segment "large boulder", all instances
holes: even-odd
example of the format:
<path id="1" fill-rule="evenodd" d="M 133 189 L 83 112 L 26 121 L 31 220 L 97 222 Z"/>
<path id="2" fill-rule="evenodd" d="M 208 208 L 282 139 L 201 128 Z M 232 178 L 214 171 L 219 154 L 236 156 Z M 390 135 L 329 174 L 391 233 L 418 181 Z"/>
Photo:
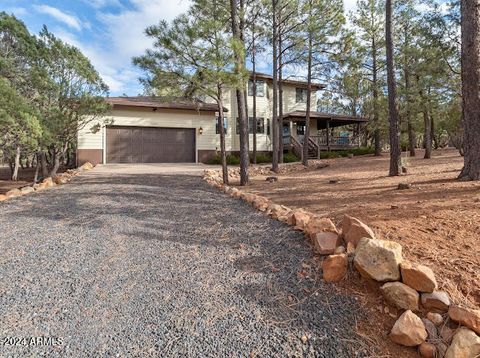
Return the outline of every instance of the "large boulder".
<path id="1" fill-rule="evenodd" d="M 400 272 L 399 265 L 402 261 L 402 246 L 396 242 L 369 238 L 362 238 L 359 242 L 355 252 L 354 263 L 355 267 L 363 277 L 370 278 L 380 282 L 395 281 L 400 280 Z"/>
<path id="2" fill-rule="evenodd" d="M 254 208 L 260 211 L 266 211 L 269 204 L 269 200 L 266 198 L 261 196 L 257 196 L 252 203 Z"/>
<path id="3" fill-rule="evenodd" d="M 448 294 L 443 291 L 434 291 L 431 293 L 421 293 L 421 302 L 423 307 L 429 310 L 432 310 L 438 312 L 447 312 L 449 308 L 450 304 L 450 300 Z"/>
<path id="4" fill-rule="evenodd" d="M 356 247 L 361 239 L 365 237 L 368 238 L 375 239 L 375 236 L 372 230 L 358 219 L 350 216 L 349 215 L 345 215 L 342 222 L 342 232 L 344 240 L 347 244 L 350 242 Z"/>
<path id="5" fill-rule="evenodd" d="M 89 162 L 84 163 L 82 166 L 81 165 L 79 169 L 82 170 L 90 170 L 94 168 L 94 166 Z"/>
<path id="6" fill-rule="evenodd" d="M 458 329 L 454 336 L 451 344 L 446 353 L 445 358 L 474 358 L 480 356 L 480 337 L 472 331 L 463 327 Z"/>
<path id="7" fill-rule="evenodd" d="M 35 191 L 35 189 L 34 188 L 30 186 L 25 186 L 27 187 L 24 187 L 20 189 L 22 194 L 23 195 L 31 193 Z"/>
<path id="8" fill-rule="evenodd" d="M 313 214 L 306 211 L 302 209 L 296 209 L 298 210 L 294 210 L 293 214 L 294 224 L 297 229 L 304 231 Z"/>
<path id="9" fill-rule="evenodd" d="M 41 182 L 46 185 L 44 186 L 46 187 L 52 187 L 56 185 L 52 178 L 50 177 L 46 178 Z"/>
<path id="10" fill-rule="evenodd" d="M 480 310 L 475 310 L 462 307 L 458 306 L 450 306 L 448 313 L 449 317 L 454 321 L 459 323 L 464 326 L 469 328 L 478 334 L 480 334 Z"/>
<path id="11" fill-rule="evenodd" d="M 7 198 L 11 198 L 16 197 L 23 195 L 20 189 L 15 188 L 6 192 L 5 195 Z"/>
<path id="12" fill-rule="evenodd" d="M 270 203 L 267 208 L 267 214 L 269 214 L 273 219 L 277 219 L 284 214 L 285 211 L 284 210 L 281 205 Z"/>
<path id="13" fill-rule="evenodd" d="M 322 232 L 332 232 L 338 235 L 338 231 L 335 225 L 330 218 L 321 218 L 316 216 L 312 216 L 308 222 L 305 228 L 305 232 L 308 237 L 313 240 L 316 234 Z"/>
<path id="14" fill-rule="evenodd" d="M 333 232 L 318 232 L 314 237 L 313 241 L 315 249 L 319 254 L 324 255 L 329 255 L 334 254 L 337 247 L 341 244 L 341 239 L 340 241 L 339 235 Z"/>
<path id="15" fill-rule="evenodd" d="M 347 272 L 348 263 L 348 259 L 346 254 L 339 254 L 333 255 L 328 256 L 324 259 L 322 263 L 323 277 L 325 281 L 330 282 L 337 282 L 343 279 Z"/>
<path id="16" fill-rule="evenodd" d="M 383 285 L 380 290 L 386 301 L 391 304 L 398 308 L 406 310 L 418 311 L 419 307 L 419 296 L 418 292 L 406 285 L 400 282 L 388 282 Z"/>
<path id="17" fill-rule="evenodd" d="M 412 311 L 408 310 L 403 313 L 395 323 L 389 335 L 392 341 L 398 344 L 406 346 L 417 346 L 424 342 L 427 337 L 427 333 L 425 329 L 424 325 L 421 319 L 415 314 Z"/>
<path id="18" fill-rule="evenodd" d="M 437 282 L 434 274 L 432 270 L 428 267 L 423 265 L 415 264 L 411 262 L 407 261 L 403 261 L 400 265 L 402 279 L 403 283 L 420 292 L 426 292 L 430 293 L 434 291 L 437 287 Z"/>

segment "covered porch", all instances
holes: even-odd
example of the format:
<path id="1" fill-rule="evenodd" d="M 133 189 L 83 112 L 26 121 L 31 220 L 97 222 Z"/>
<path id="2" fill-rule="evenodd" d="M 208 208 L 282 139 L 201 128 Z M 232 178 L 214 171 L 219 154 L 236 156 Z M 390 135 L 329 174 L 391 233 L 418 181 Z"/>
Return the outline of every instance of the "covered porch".
<path id="1" fill-rule="evenodd" d="M 309 158 L 318 158 L 321 151 L 344 150 L 359 147 L 360 143 L 359 133 L 361 125 L 368 122 L 368 119 L 353 116 L 339 115 L 313 111 L 310 113 L 309 138 Z M 283 115 L 283 140 L 284 148 L 290 150 L 299 157 L 301 156 L 304 140 L 306 124 L 306 112 L 302 111 L 296 111 Z"/>

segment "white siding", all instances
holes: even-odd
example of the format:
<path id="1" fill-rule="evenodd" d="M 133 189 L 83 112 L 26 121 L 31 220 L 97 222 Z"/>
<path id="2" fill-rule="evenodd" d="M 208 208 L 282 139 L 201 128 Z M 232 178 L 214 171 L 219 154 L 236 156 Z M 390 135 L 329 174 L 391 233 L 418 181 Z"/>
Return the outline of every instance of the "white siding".
<path id="1" fill-rule="evenodd" d="M 147 109 L 130 107 L 127 109 L 118 109 L 112 110 L 110 114 L 106 119 L 113 119 L 112 125 L 129 126 L 161 127 L 176 128 L 196 128 L 196 137 L 197 149 L 202 150 L 213 150 L 217 149 L 217 136 L 215 132 L 215 118 L 213 112 L 202 112 L 179 110 L 160 110 L 154 111 Z M 90 129 L 95 123 L 92 123 L 78 133 L 78 149 L 104 149 L 105 126 L 102 120 L 102 129 L 94 134 Z M 201 126 L 203 130 L 203 135 L 198 134 Z"/>

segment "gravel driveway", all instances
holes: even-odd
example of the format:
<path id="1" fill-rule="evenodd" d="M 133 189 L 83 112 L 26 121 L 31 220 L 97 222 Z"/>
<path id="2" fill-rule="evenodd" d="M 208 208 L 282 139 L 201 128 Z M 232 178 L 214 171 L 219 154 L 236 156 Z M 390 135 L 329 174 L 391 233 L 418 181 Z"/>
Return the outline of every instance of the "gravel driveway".
<path id="1" fill-rule="evenodd" d="M 353 299 L 335 293 L 331 286 L 322 283 L 305 264 L 312 256 L 303 236 L 255 211 L 244 203 L 210 188 L 196 175 L 171 176 L 160 174 L 107 174 L 94 171 L 76 178 L 69 184 L 42 192 L 0 203 L 0 337 L 2 341 L 0 356 L 117 357 L 147 356 L 180 357 L 352 357 L 365 355 L 365 342 L 353 332 L 355 321 L 362 312 Z"/>

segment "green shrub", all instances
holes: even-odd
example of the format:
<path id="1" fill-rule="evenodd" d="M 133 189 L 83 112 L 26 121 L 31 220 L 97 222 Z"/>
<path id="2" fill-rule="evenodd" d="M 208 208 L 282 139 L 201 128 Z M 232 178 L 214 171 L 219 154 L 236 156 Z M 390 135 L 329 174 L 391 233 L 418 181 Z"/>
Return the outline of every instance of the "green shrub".
<path id="1" fill-rule="evenodd" d="M 257 164 L 267 163 L 271 163 L 272 159 L 270 154 L 264 153 L 257 153 Z M 252 155 L 251 153 L 250 158 L 251 163 L 253 163 L 253 153 Z"/>
<path id="2" fill-rule="evenodd" d="M 289 152 L 284 154 L 283 159 L 284 163 L 289 163 L 301 161 L 300 160 L 295 154 Z"/>
<path id="3" fill-rule="evenodd" d="M 239 165 L 240 163 L 240 158 L 233 154 L 228 154 L 226 158 L 227 164 L 228 165 Z M 221 163 L 221 158 L 220 154 L 218 154 L 210 160 L 209 159 L 208 164 L 220 165 Z"/>

